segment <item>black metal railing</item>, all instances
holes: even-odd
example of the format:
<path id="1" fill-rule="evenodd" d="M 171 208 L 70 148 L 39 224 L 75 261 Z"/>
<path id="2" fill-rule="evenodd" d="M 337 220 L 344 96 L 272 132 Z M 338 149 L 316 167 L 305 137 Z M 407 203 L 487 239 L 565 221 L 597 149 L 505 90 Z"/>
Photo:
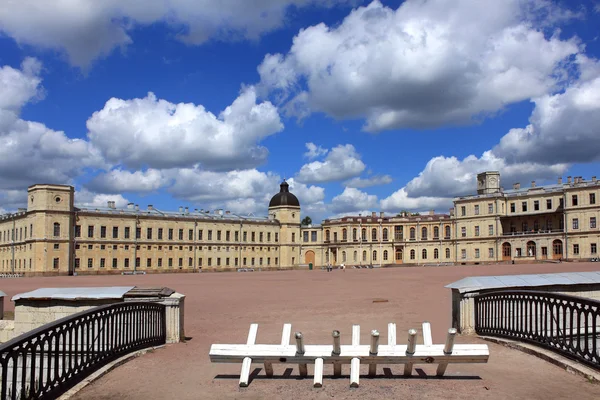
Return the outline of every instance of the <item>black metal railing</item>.
<path id="1" fill-rule="evenodd" d="M 66 317 L 33 330 L 0 345 L 0 400 L 57 398 L 92 373 L 108 363 L 124 355 L 141 349 L 166 344 L 166 320 L 165 305 L 146 302 L 128 302 L 97 307 Z"/>
<path id="2" fill-rule="evenodd" d="M 498 291 L 475 296 L 475 329 L 477 334 L 502 337 L 527 342 L 544 347 L 600 370 L 600 301 L 579 297 L 539 291 Z"/>

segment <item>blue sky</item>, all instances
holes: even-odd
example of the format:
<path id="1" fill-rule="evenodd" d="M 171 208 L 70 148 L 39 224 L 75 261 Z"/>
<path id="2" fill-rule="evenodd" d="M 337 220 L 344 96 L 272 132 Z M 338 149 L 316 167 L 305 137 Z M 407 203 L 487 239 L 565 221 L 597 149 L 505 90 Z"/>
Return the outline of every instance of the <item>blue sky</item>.
<path id="1" fill-rule="evenodd" d="M 600 3 L 593 1 L 508 0 L 504 2 L 475 0 L 446 1 L 274 0 L 206 0 L 203 8 L 192 0 L 66 1 L 57 6 L 36 0 L 11 1 L 0 12 L 0 210 L 9 211 L 25 204 L 27 186 L 40 182 L 73 184 L 80 204 L 104 205 L 108 199 L 175 210 L 179 205 L 207 209 L 223 208 L 238 212 L 263 214 L 282 177 L 288 179 L 306 214 L 317 220 L 328 216 L 380 210 L 392 213 L 405 209 L 448 211 L 454 196 L 475 192 L 475 175 L 485 170 L 501 170 L 503 187 L 510 188 L 514 182 L 554 183 L 559 176 L 596 176 L 600 149 Z"/>

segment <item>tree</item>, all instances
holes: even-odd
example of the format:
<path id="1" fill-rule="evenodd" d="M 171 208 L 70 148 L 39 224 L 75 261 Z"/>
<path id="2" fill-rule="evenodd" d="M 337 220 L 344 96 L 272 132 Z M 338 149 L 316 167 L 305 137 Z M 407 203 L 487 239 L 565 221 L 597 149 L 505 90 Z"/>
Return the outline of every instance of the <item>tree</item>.
<path id="1" fill-rule="evenodd" d="M 307 216 L 303 218 L 301 222 L 301 225 L 305 226 L 313 224 L 312 223 L 312 219 L 308 216 Z"/>

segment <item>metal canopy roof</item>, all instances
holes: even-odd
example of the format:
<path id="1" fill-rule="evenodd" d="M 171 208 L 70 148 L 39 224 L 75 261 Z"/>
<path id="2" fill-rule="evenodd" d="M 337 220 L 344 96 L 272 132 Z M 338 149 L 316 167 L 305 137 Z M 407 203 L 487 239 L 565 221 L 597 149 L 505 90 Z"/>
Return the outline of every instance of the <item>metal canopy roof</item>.
<path id="1" fill-rule="evenodd" d="M 600 270 L 593 272 L 577 272 L 563 273 L 541 274 L 513 275 L 489 276 L 484 276 L 468 277 L 444 286 L 447 288 L 456 289 L 461 293 L 477 291 L 489 289 L 497 289 L 513 287 L 532 287 L 558 285 L 591 284 L 600 284 Z"/>
<path id="2" fill-rule="evenodd" d="M 12 297 L 12 301 L 16 301 L 22 299 L 35 299 L 39 300 L 46 299 L 76 300 L 83 299 L 122 299 L 125 294 L 126 293 L 134 288 L 136 286 L 126 286 L 122 287 L 88 287 L 44 288 L 37 289 L 29 292 L 18 294 Z"/>

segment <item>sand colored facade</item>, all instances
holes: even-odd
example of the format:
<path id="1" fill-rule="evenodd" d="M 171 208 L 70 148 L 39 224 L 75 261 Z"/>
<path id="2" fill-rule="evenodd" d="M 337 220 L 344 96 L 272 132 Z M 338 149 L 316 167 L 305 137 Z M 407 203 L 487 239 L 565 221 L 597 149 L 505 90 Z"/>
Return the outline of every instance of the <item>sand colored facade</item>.
<path id="1" fill-rule="evenodd" d="M 85 274 L 120 273 L 128 271 L 162 272 L 236 269 L 241 268 L 288 268 L 344 264 L 348 266 L 458 263 L 529 262 L 551 259 L 588 260 L 599 256 L 597 252 L 600 236 L 597 222 L 600 217 L 600 183 L 593 177 L 589 182 L 579 177 L 552 185 L 522 188 L 516 183 L 510 191 L 501 188 L 499 172 L 480 173 L 477 178 L 477 195 L 458 197 L 448 215 L 432 212 L 422 215 L 376 213 L 325 220 L 321 225 L 301 226 L 301 208 L 298 199 L 290 193 L 285 181 L 270 203 L 268 217 L 244 216 L 221 210 L 212 211 L 181 209 L 175 212 L 160 211 L 150 205 L 143 210 L 133 203 L 122 209 L 109 202 L 105 208 L 77 207 L 73 187 L 61 185 L 34 185 L 29 188 L 27 208 L 0 218 L 0 271 L 30 274 Z"/>

